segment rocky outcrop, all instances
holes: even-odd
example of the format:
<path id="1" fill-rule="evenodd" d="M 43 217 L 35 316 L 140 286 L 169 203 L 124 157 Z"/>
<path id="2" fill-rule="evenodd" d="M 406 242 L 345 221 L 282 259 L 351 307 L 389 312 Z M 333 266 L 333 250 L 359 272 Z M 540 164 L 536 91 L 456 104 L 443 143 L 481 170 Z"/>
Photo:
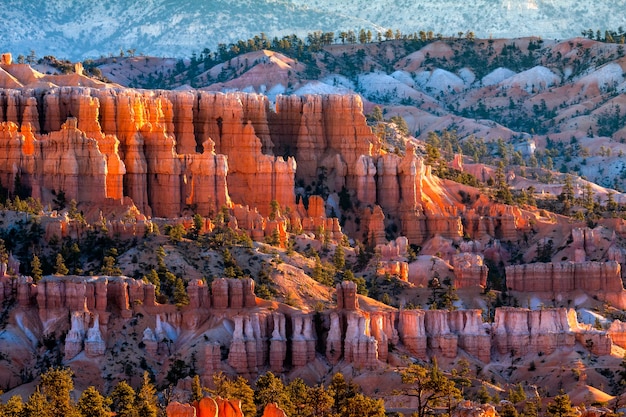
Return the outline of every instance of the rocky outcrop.
<path id="1" fill-rule="evenodd" d="M 192 405 L 187 404 L 183 404 L 176 401 L 173 401 L 167 405 L 166 409 L 166 413 L 167 417 L 197 417 L 196 410 Z"/>
<path id="2" fill-rule="evenodd" d="M 401 310 L 399 316 L 399 320 L 398 331 L 400 339 L 409 353 L 420 359 L 424 360 L 427 359 L 426 348 L 427 350 L 427 342 L 425 324 L 425 312 L 422 310 Z"/>
<path id="3" fill-rule="evenodd" d="M 203 337 L 193 344 L 193 353 L 200 361 L 199 374 L 205 378 L 222 370 L 252 378 L 267 369 L 278 373 L 312 366 L 324 354 L 329 364 L 345 363 L 359 369 L 376 369 L 390 359 L 389 346 L 422 360 L 437 356 L 453 359 L 458 357 L 460 349 L 484 363 L 490 363 L 492 349 L 500 355 L 550 354 L 560 349 L 573 349 L 576 343 L 596 355 L 609 355 L 614 339 L 617 344 L 624 332 L 617 321 L 609 331 L 600 331 L 579 323 L 573 310 L 559 309 L 532 310 L 506 307 L 496 309 L 494 324 L 483 323 L 481 310 L 413 310 L 375 309 L 367 302 L 367 312 L 358 307 L 355 283 L 347 282 L 337 285 L 338 308 L 319 314 L 306 313 L 293 309 L 267 310 L 255 301 L 252 283 L 246 280 L 218 279 L 212 282 L 212 297 L 203 281 L 191 281 L 187 288 L 190 304 L 180 308 L 156 303 L 153 285 L 122 277 L 64 277 L 48 276 L 35 285 L 30 279 L 4 277 L 0 282 L 1 295 L 11 297 L 17 292 L 19 301 L 16 313 L 32 311 L 39 322 L 30 334 L 67 334 L 63 348 L 66 361 L 94 359 L 106 354 L 107 348 L 116 343 L 117 337 L 109 338 L 109 323 L 134 320 L 133 328 L 139 317 L 146 320 L 141 342 L 149 360 L 164 360 L 185 345 L 203 329 Z"/>
<path id="4" fill-rule="evenodd" d="M 315 349 L 316 343 L 316 338 L 314 334 L 312 315 L 294 315 L 292 326 L 293 331 L 292 336 L 292 365 L 295 367 L 302 367 L 313 361 L 316 355 Z"/>
<path id="5" fill-rule="evenodd" d="M 619 320 L 614 320 L 611 324 L 608 330 L 608 334 L 614 344 L 623 348 L 626 348 L 626 323 Z"/>
<path id="6" fill-rule="evenodd" d="M 486 285 L 488 271 L 488 267 L 484 263 L 483 255 L 468 253 L 461 253 L 453 255 L 452 262 L 454 269 L 454 284 L 455 288 L 479 287 L 484 288 Z"/>
<path id="7" fill-rule="evenodd" d="M 464 401 L 457 405 L 452 414 L 452 417 L 495 417 L 499 415 L 496 410 L 494 406 L 490 404 L 479 404 L 473 403 L 469 401 Z"/>
<path id="8" fill-rule="evenodd" d="M 550 354 L 561 348 L 572 348 L 577 341 L 596 355 L 605 355 L 610 352 L 611 346 L 609 334 L 578 323 L 575 311 L 562 308 L 538 310 L 530 310 L 515 308 L 498 308 L 496 312 L 493 330 L 495 346 L 500 354 L 510 354 L 518 356 L 541 353 Z"/>
<path id="9" fill-rule="evenodd" d="M 566 294 L 577 290 L 592 294 L 602 300 L 608 301 L 619 308 L 626 308 L 625 293 L 622 282 L 620 264 L 614 261 L 606 262 L 586 262 L 578 263 L 572 262 L 540 263 L 506 266 L 507 287 L 512 291 L 529 292 L 545 292 L 559 294 Z"/>
<path id="10" fill-rule="evenodd" d="M 200 400 L 195 402 L 192 404 L 196 411 L 196 417 L 218 417 L 219 413 L 219 408 L 217 403 L 213 398 L 205 397 Z"/>
<path id="11" fill-rule="evenodd" d="M 457 310 L 449 312 L 448 321 L 450 331 L 458 336 L 458 347 L 462 349 L 469 354 L 477 358 L 484 363 L 490 363 L 491 354 L 491 336 L 482 320 L 482 310 Z"/>
<path id="12" fill-rule="evenodd" d="M 287 417 L 284 411 L 275 403 L 270 403 L 265 406 L 262 417 Z"/>
<path id="13" fill-rule="evenodd" d="M 211 305 L 215 308 L 220 309 L 237 309 L 248 308 L 256 306 L 256 297 L 254 293 L 254 282 L 251 278 L 239 280 L 226 279 L 222 278 L 213 281 L 212 286 L 212 301 Z"/>
<path id="14" fill-rule="evenodd" d="M 273 326 L 273 330 L 271 335 L 269 351 L 269 365 L 272 372 L 282 373 L 284 369 L 284 364 L 287 353 L 287 344 L 285 322 L 285 315 L 278 313 L 272 313 Z M 299 354 L 301 357 L 301 352 Z"/>
<path id="15" fill-rule="evenodd" d="M 337 308 L 340 309 L 351 310 L 355 310 L 359 308 L 357 296 L 357 287 L 355 282 L 349 281 L 344 281 L 341 283 L 337 284 L 336 290 Z"/>

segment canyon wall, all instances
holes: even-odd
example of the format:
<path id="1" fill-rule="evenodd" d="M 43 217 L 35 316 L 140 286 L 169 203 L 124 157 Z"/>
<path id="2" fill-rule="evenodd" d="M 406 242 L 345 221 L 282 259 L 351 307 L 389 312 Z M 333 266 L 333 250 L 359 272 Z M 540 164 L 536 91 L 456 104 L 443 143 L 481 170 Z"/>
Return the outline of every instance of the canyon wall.
<path id="1" fill-rule="evenodd" d="M 607 301 L 621 309 L 626 308 L 626 298 L 621 276 L 621 266 L 617 261 L 600 262 L 585 261 L 587 262 L 568 262 L 536 263 L 506 266 L 506 279 L 508 289 L 512 291 L 540 293 L 551 293 L 561 298 L 565 295 L 577 291 L 584 292 L 594 296 L 603 301 Z"/>
<path id="2" fill-rule="evenodd" d="M 341 211 L 350 205 L 365 221 L 344 218 L 346 231 L 362 239 L 373 238 L 376 244 L 385 243 L 385 228 L 392 225 L 414 245 L 437 235 L 452 239 L 484 232 L 497 239 L 514 239 L 524 226 L 519 215 L 502 208 L 480 210 L 463 206 L 457 194 L 448 191 L 443 181 L 434 176 L 409 142 L 405 156 L 385 153 L 366 121 L 360 96 L 278 96 L 274 110 L 265 95 L 187 91 L 136 90 L 110 86 L 82 87 L 68 85 L 36 89 L 0 89 L 0 184 L 13 193 L 17 177 L 23 188 L 46 204 L 52 204 L 60 191 L 80 203 L 99 204 L 106 201 L 121 203 L 128 196 L 143 215 L 174 218 L 193 212 L 212 218 L 222 207 L 236 204 L 256 210 L 265 217 L 271 213 L 271 201 L 276 200 L 281 208 L 299 213 L 298 200 L 308 206 L 310 197 L 316 195 L 331 196 L 342 204 L 323 202 L 327 217 L 342 217 Z M 7 64 L 6 72 L 18 70 Z M 320 224 L 310 221 L 302 227 Z M 326 224 L 326 230 L 339 226 Z"/>
<path id="3" fill-rule="evenodd" d="M 392 349 L 426 361 L 433 356 L 456 358 L 461 350 L 480 362 L 489 363 L 494 355 L 548 354 L 560 349 L 573 349 L 577 343 L 597 355 L 609 355 L 613 341 L 623 343 L 624 326 L 614 325 L 608 333 L 578 323 L 574 310 L 559 309 L 531 310 L 516 308 L 497 308 L 494 324 L 482 322 L 482 310 L 408 310 L 360 308 L 355 284 L 347 281 L 336 286 L 337 308 L 318 313 L 288 308 L 267 308 L 254 294 L 254 280 L 215 279 L 210 286 L 201 281 L 191 281 L 188 286 L 189 304 L 181 307 L 157 304 L 153 285 L 125 277 L 75 277 L 47 276 L 35 285 L 29 277 L 14 279 L 5 276 L 0 281 L 0 302 L 15 296 L 18 307 L 11 313 L 16 323 L 26 314 L 31 315 L 30 326 L 9 326 L 7 332 L 19 340 L 18 334 L 26 334 L 34 350 L 44 336 L 67 334 L 63 345 L 64 361 L 69 364 L 75 357 L 96 359 L 105 356 L 120 336 L 112 330 L 113 323 L 127 323 L 141 315 L 145 324 L 140 348 L 153 360 L 162 361 L 176 351 L 192 354 L 200 360 L 199 374 L 208 380 L 214 372 L 222 370 L 252 378 L 266 368 L 278 372 L 306 367 L 317 361 L 324 360 L 329 364 L 348 363 L 359 369 L 377 369 L 392 359 Z M 192 339 L 193 353 L 188 347 Z"/>

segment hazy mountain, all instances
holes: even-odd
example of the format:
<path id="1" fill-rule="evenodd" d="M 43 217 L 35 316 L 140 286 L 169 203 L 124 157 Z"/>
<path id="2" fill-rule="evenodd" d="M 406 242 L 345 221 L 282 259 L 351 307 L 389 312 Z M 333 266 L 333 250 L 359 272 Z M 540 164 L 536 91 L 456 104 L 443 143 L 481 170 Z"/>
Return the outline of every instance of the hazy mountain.
<path id="1" fill-rule="evenodd" d="M 337 31 L 362 28 L 383 31 L 388 28 L 399 29 L 405 33 L 426 30 L 449 35 L 472 29 L 478 36 L 511 37 L 537 35 L 549 38 L 564 38 L 578 35 L 583 28 L 602 29 L 616 29 L 626 21 L 618 2 L 563 0 L 470 0 L 463 2 L 452 0 L 429 1 L 417 0 L 382 0 L 374 1 L 348 0 L 340 2 L 325 0 L 114 0 L 103 2 L 88 0 L 4 0 L 0 6 L 0 49 L 26 55 L 33 49 L 39 57 L 48 54 L 74 59 L 119 53 L 120 49 L 135 49 L 137 53 L 161 56 L 189 56 L 192 51 L 198 52 L 207 47 L 214 50 L 219 42 L 228 43 L 264 32 L 270 37 L 294 33 L 302 35 L 316 30 Z"/>

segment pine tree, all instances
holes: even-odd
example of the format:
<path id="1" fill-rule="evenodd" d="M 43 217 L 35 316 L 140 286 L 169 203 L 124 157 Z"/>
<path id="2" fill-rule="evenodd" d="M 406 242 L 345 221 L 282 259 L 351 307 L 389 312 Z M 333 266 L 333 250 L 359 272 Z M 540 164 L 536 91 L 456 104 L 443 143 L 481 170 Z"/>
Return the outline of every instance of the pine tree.
<path id="1" fill-rule="evenodd" d="M 345 252 L 343 246 L 340 244 L 338 244 L 335 249 L 333 257 L 333 263 L 335 267 L 338 271 L 342 271 L 345 267 Z"/>
<path id="2" fill-rule="evenodd" d="M 175 304 L 178 306 L 184 306 L 189 304 L 189 297 L 182 278 L 177 278 L 175 284 L 173 296 Z"/>
<path id="3" fill-rule="evenodd" d="M 287 393 L 293 406 L 291 417 L 309 417 L 312 413 L 309 400 L 309 388 L 301 378 L 297 378 L 286 386 Z"/>
<path id="4" fill-rule="evenodd" d="M 502 406 L 499 412 L 500 417 L 518 417 L 518 413 L 515 407 L 512 403 L 508 402 L 505 402 Z"/>
<path id="5" fill-rule="evenodd" d="M 57 417 L 52 412 L 49 404 L 45 396 L 41 392 L 38 387 L 35 392 L 30 396 L 28 400 L 25 404 L 22 416 L 25 417 Z"/>
<path id="6" fill-rule="evenodd" d="M 0 410 L 0 414 L 5 417 L 22 417 L 25 408 L 25 404 L 24 404 L 21 395 L 15 395 L 10 398 L 7 402 Z"/>
<path id="7" fill-rule="evenodd" d="M 203 398 L 204 398 L 203 388 L 201 384 L 199 375 L 195 375 L 192 381 L 190 403 L 198 402 Z"/>
<path id="8" fill-rule="evenodd" d="M 366 396 L 358 392 L 356 395 L 348 399 L 345 413 L 343 413 L 341 417 L 385 417 L 386 414 L 384 404 L 382 399 L 374 399 Z"/>
<path id="9" fill-rule="evenodd" d="M 328 387 L 328 392 L 333 400 L 332 413 L 338 415 L 342 415 L 347 412 L 348 403 L 348 399 L 354 397 L 358 392 L 358 386 L 351 382 L 350 383 L 346 382 L 344 375 L 341 373 L 336 373 L 333 377 Z"/>
<path id="10" fill-rule="evenodd" d="M 572 182 L 572 177 L 569 175 L 567 175 L 564 182 L 561 194 L 558 197 L 559 200 L 563 202 L 563 214 L 568 215 L 572 206 L 574 202 L 574 190 Z"/>
<path id="11" fill-rule="evenodd" d="M 109 403 L 108 399 L 101 395 L 95 387 L 91 386 L 84 391 L 79 399 L 77 406 L 80 413 L 83 417 L 108 417 L 112 414 L 109 408 Z"/>
<path id="12" fill-rule="evenodd" d="M 219 396 L 223 398 L 238 398 L 241 402 L 241 410 L 244 416 L 252 417 L 257 413 L 257 409 L 255 405 L 255 394 L 246 379 L 240 376 L 233 380 L 229 380 L 224 373 L 220 372 L 213 375 L 213 382 L 215 389 L 209 391 L 210 394 L 214 396 Z"/>
<path id="13" fill-rule="evenodd" d="M 137 393 L 136 398 L 135 405 L 138 417 L 156 417 L 158 409 L 157 402 L 156 389 L 150 380 L 148 372 L 144 370 L 142 384 Z"/>
<path id="14" fill-rule="evenodd" d="M 524 417 L 537 417 L 539 413 L 538 406 L 537 408 L 537 403 L 534 399 L 530 401 L 526 402 L 522 411 L 521 415 Z"/>
<path id="15" fill-rule="evenodd" d="M 120 381 L 115 387 L 109 396 L 111 403 L 111 410 L 116 413 L 116 417 L 138 417 L 137 411 L 135 408 L 135 400 L 136 394 L 132 387 L 124 381 Z"/>
<path id="16" fill-rule="evenodd" d="M 73 372 L 68 368 L 51 368 L 41 376 L 41 388 L 49 407 L 50 411 L 53 416 L 64 416 L 68 417 L 79 416 L 71 398 L 70 393 L 74 389 L 73 380 Z"/>
<path id="17" fill-rule="evenodd" d="M 496 188 L 495 195 L 497 200 L 505 204 L 513 204 L 513 198 L 509 187 L 506 181 L 506 177 L 504 171 L 504 162 L 500 161 L 497 169 L 495 175 L 495 184 Z"/>
<path id="18" fill-rule="evenodd" d="M 293 407 L 283 382 L 271 372 L 268 372 L 258 378 L 256 382 L 256 388 L 254 392 L 254 401 L 257 407 L 257 415 L 261 416 L 266 405 L 270 403 L 276 403 L 279 407 L 285 411 L 287 415 L 291 415 Z"/>
<path id="19" fill-rule="evenodd" d="M 33 258 L 31 262 L 31 275 L 35 283 L 39 282 L 41 280 L 43 271 L 42 272 L 41 266 L 41 262 L 38 256 L 33 254 Z"/>
<path id="20" fill-rule="evenodd" d="M 548 403 L 546 410 L 547 414 L 552 417 L 572 417 L 577 415 L 575 411 L 572 406 L 569 396 L 566 394 L 562 393 L 555 397 L 553 402 Z"/>
<path id="21" fill-rule="evenodd" d="M 67 275 L 69 271 L 65 264 L 65 260 L 60 252 L 56 257 L 55 268 L 55 274 L 58 275 Z"/>

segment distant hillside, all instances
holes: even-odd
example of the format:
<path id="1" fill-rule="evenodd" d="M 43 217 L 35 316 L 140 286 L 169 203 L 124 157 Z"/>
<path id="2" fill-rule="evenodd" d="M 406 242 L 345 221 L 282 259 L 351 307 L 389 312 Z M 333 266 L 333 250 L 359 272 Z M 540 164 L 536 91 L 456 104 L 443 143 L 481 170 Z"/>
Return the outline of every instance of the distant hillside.
<path id="1" fill-rule="evenodd" d="M 211 1 L 177 0 L 147 0 L 140 2 L 129 0 L 112 0 L 105 3 L 87 0 L 51 0 L 44 2 L 37 0 L 6 0 L 0 8 L 0 15 L 4 24 L 0 26 L 0 50 L 27 55 L 32 48 L 38 56 L 53 55 L 76 60 L 130 50 L 148 55 L 181 57 L 208 47 L 215 51 L 219 42 L 228 43 L 263 32 L 272 37 L 295 33 L 302 36 L 316 30 L 335 32 L 364 29 L 377 33 L 391 28 L 406 33 L 423 30 L 450 35 L 470 30 L 482 37 L 512 37 L 538 35 L 547 38 L 565 38 L 579 35 L 582 28 L 615 29 L 626 24 L 619 2 L 560 0 L 474 0 L 463 2 L 450 0 L 432 1 L 384 0 L 373 2 L 356 1 L 334 2 L 327 0 L 217 0 Z"/>

